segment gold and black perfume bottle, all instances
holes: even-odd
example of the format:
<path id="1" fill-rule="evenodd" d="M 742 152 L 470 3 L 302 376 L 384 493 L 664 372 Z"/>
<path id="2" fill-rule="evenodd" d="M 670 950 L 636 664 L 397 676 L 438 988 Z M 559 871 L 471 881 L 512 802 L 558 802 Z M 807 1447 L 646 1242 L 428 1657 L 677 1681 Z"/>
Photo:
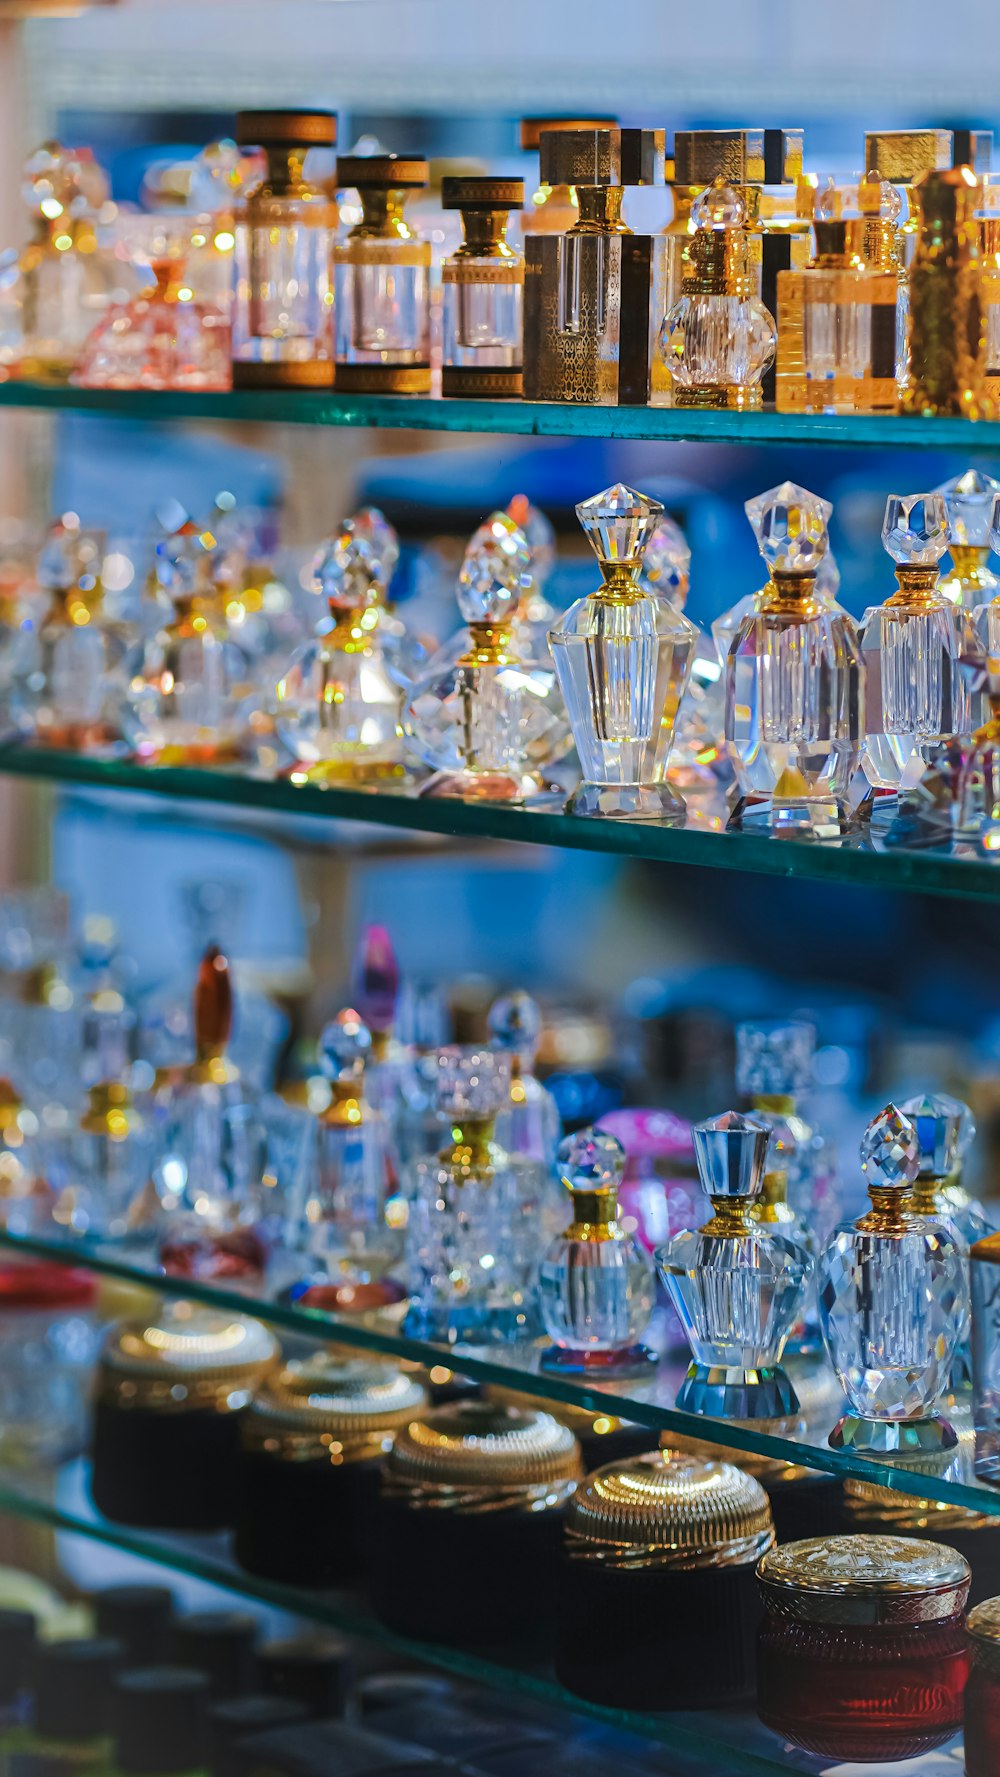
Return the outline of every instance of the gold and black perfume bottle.
<path id="1" fill-rule="evenodd" d="M 540 139 L 540 171 L 544 183 L 574 187 L 578 206 L 577 220 L 564 233 L 531 235 L 526 241 L 524 324 L 524 395 L 529 399 L 585 404 L 644 405 L 649 399 L 651 310 L 653 289 L 654 236 L 633 233 L 621 214 L 626 187 L 663 183 L 664 133 L 657 130 L 603 127 L 595 129 L 543 130 Z"/>
<path id="2" fill-rule="evenodd" d="M 337 185 L 358 190 L 362 212 L 360 220 L 333 246 L 334 314 L 334 351 L 337 389 L 350 393 L 430 394 L 431 383 L 430 354 L 430 284 L 431 246 L 405 217 L 404 208 L 410 193 L 426 188 L 429 168 L 423 158 L 384 153 L 337 157 Z"/>
<path id="3" fill-rule="evenodd" d="M 522 219 L 522 233 L 563 233 L 577 220 L 578 202 L 574 188 L 568 184 L 551 185 L 539 175 L 527 199 Z M 519 144 L 522 151 L 538 154 L 543 133 L 553 130 L 576 131 L 618 127 L 618 118 L 611 116 L 567 117 L 537 116 L 521 118 L 519 128 Z"/>
<path id="4" fill-rule="evenodd" d="M 909 275 L 908 370 L 902 397 L 903 411 L 911 414 L 991 417 L 996 400 L 987 375 L 987 326 L 983 297 L 981 229 L 977 214 L 980 192 L 979 181 L 968 165 L 925 173 L 914 183 L 913 192 L 919 212 L 915 254 Z"/>
<path id="5" fill-rule="evenodd" d="M 464 237 L 462 244 L 443 262 L 443 339 L 442 392 L 443 396 L 504 397 L 522 394 L 522 318 L 524 263 L 521 253 L 506 240 L 509 213 L 521 210 L 524 200 L 524 182 L 517 178 L 456 176 L 442 180 L 441 207 L 460 211 Z"/>

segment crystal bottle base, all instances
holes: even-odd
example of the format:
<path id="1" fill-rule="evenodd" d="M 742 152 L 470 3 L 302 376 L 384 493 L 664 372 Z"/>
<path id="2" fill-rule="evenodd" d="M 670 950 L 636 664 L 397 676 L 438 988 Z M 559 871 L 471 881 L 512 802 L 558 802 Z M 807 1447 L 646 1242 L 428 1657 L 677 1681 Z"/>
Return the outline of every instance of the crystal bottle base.
<path id="1" fill-rule="evenodd" d="M 796 839 L 830 840 L 843 838 L 852 828 L 852 818 L 845 802 L 836 797 L 806 798 L 778 801 L 773 798 L 757 800 L 741 796 L 736 801 L 728 823 L 729 829 L 765 833 L 777 838 L 786 837 Z"/>
<path id="2" fill-rule="evenodd" d="M 870 1420 L 846 1413 L 838 1421 L 828 1439 L 831 1448 L 853 1450 L 860 1454 L 876 1455 L 951 1449 L 958 1445 L 957 1435 L 948 1421 L 936 1414 L 922 1419 L 900 1420 Z"/>
<path id="3" fill-rule="evenodd" d="M 552 1345 L 543 1351 L 540 1358 L 540 1368 L 544 1371 L 573 1375 L 607 1378 L 633 1378 L 648 1375 L 658 1362 L 656 1354 L 640 1344 L 613 1351 L 583 1350 Z"/>
<path id="4" fill-rule="evenodd" d="M 440 770 L 420 786 L 419 795 L 421 799 L 458 799 L 481 802 L 519 804 L 523 799 L 521 785 L 512 777 L 504 773 Z"/>
<path id="5" fill-rule="evenodd" d="M 669 783 L 649 784 L 599 784 L 583 781 L 566 804 L 566 812 L 574 815 L 627 820 L 682 824 L 686 816 L 685 802 Z"/>
<path id="6" fill-rule="evenodd" d="M 778 1365 L 753 1369 L 707 1365 L 693 1361 L 675 1401 L 677 1410 L 719 1418 L 757 1421 L 786 1417 L 797 1413 L 799 1405 L 792 1383 L 783 1369 Z"/>

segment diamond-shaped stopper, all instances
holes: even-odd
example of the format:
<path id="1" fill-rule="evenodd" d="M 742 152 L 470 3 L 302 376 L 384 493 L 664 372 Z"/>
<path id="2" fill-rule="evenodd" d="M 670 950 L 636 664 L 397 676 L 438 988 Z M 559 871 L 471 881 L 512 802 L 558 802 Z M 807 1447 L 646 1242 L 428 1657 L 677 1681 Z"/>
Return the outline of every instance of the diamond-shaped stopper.
<path id="1" fill-rule="evenodd" d="M 661 503 L 619 482 L 575 507 L 578 519 L 599 560 L 603 563 L 632 565 L 641 560 L 663 511 Z"/>
<path id="2" fill-rule="evenodd" d="M 816 573 L 828 547 L 828 536 L 824 518 L 814 501 L 803 502 L 778 499 L 767 504 L 762 511 L 758 533 L 758 547 L 773 573 Z"/>
<path id="3" fill-rule="evenodd" d="M 691 551 L 681 527 L 665 512 L 655 526 L 644 553 L 641 579 L 644 587 L 682 609 L 687 596 Z"/>
<path id="4" fill-rule="evenodd" d="M 328 1080 L 346 1080 L 360 1078 L 371 1048 L 371 1036 L 368 1028 L 355 1010 L 348 1008 L 343 1010 L 323 1028 L 318 1041 L 318 1058 L 321 1071 Z"/>
<path id="5" fill-rule="evenodd" d="M 522 598 L 531 587 L 531 554 L 525 534 L 506 512 L 496 511 L 478 528 L 467 547 L 459 577 L 457 596 L 460 609 L 466 622 L 499 622 L 512 620 Z"/>
<path id="6" fill-rule="evenodd" d="M 828 525 L 833 510 L 832 503 L 816 495 L 798 484 L 785 481 L 744 503 L 744 510 L 759 545 L 763 515 L 768 508 L 774 505 L 785 505 L 812 506 L 820 516 L 824 525 Z"/>
<path id="7" fill-rule="evenodd" d="M 920 1171 L 920 1142 L 915 1126 L 894 1103 L 890 1103 L 868 1124 L 859 1148 L 862 1171 L 868 1175 L 872 1185 L 887 1189 L 907 1190 Z"/>
<path id="8" fill-rule="evenodd" d="M 745 227 L 747 219 L 747 206 L 742 194 L 719 176 L 695 198 L 691 208 L 691 221 L 696 230 L 727 230 Z"/>
<path id="9" fill-rule="evenodd" d="M 525 535 L 531 555 L 531 574 L 536 589 L 540 589 L 548 580 L 554 567 L 556 558 L 555 530 L 546 515 L 523 494 L 513 496 L 507 507 L 508 514 Z"/>
<path id="10" fill-rule="evenodd" d="M 948 521 L 944 499 L 938 492 L 903 496 L 890 495 L 887 500 L 882 532 L 883 544 L 890 557 L 901 566 L 935 566 L 948 547 Z"/>
<path id="11" fill-rule="evenodd" d="M 510 1065 L 508 1056 L 498 1051 L 476 1046 L 467 1047 L 452 1045 L 437 1050 L 435 1058 L 435 1088 L 437 1109 L 459 1121 L 464 1117 L 493 1118 L 510 1095 Z"/>
<path id="12" fill-rule="evenodd" d="M 739 1091 L 748 1096 L 796 1096 L 811 1085 L 813 1057 L 815 1048 L 815 1028 L 807 1022 L 774 1020 L 740 1024 L 736 1031 L 736 1078 Z"/>
<path id="13" fill-rule="evenodd" d="M 697 1166 L 704 1190 L 709 1196 L 735 1199 L 753 1197 L 760 1191 L 770 1138 L 770 1129 L 759 1120 L 734 1111 L 730 1111 L 694 1126 L 693 1133 Z"/>
<path id="14" fill-rule="evenodd" d="M 493 1046 L 529 1065 L 537 1052 L 541 1034 L 542 1020 L 540 1009 L 536 1001 L 524 991 L 516 990 L 497 998 L 489 1009 L 488 1026 Z"/>
<path id="15" fill-rule="evenodd" d="M 558 1164 L 561 1178 L 570 1192 L 603 1193 L 617 1192 L 625 1172 L 626 1152 L 620 1141 L 610 1133 L 595 1128 L 587 1128 L 563 1139 L 558 1150 Z"/>
<path id="16" fill-rule="evenodd" d="M 944 1094 L 919 1094 L 904 1100 L 898 1108 L 915 1127 L 920 1149 L 920 1174 L 926 1177 L 946 1178 L 958 1169 L 975 1136 L 975 1125 L 971 1110 L 963 1102 Z"/>
<path id="17" fill-rule="evenodd" d="M 362 1017 L 372 1031 L 389 1031 L 392 1025 L 400 988 L 399 964 L 389 932 L 383 925 L 369 925 L 364 928 L 354 956 L 351 978 L 351 992 Z"/>
<path id="18" fill-rule="evenodd" d="M 399 555 L 397 534 L 376 509 L 368 508 L 342 523 L 337 533 L 323 545 L 315 561 L 313 570 L 316 587 L 333 605 L 346 609 L 364 609 L 386 594 Z"/>
<path id="19" fill-rule="evenodd" d="M 934 491 L 944 499 L 947 518 L 948 544 L 963 547 L 986 548 L 990 546 L 990 530 L 996 497 L 1000 492 L 1000 483 L 977 470 L 969 470 L 944 483 Z"/>
<path id="20" fill-rule="evenodd" d="M 211 591 L 221 555 L 217 538 L 211 530 L 200 526 L 175 502 L 170 502 L 157 513 L 164 532 L 156 541 L 154 555 L 154 573 L 157 584 L 171 600 L 180 601 L 192 598 L 198 593 Z"/>

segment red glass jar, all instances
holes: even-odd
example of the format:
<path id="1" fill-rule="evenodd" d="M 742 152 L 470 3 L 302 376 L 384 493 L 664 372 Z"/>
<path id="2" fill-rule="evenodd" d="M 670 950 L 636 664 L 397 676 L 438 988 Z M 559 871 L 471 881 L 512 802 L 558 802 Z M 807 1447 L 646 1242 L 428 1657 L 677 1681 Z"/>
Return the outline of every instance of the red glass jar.
<path id="1" fill-rule="evenodd" d="M 765 1554 L 756 1570 L 765 1609 L 758 1642 L 758 1715 L 770 1729 L 808 1751 L 846 1761 L 887 1761 L 914 1757 L 943 1743 L 960 1730 L 969 1659 L 963 1618 L 970 1577 L 968 1562 L 953 1549 L 919 1539 L 859 1535 L 816 1539 L 783 1545 Z"/>
<path id="2" fill-rule="evenodd" d="M 970 1658 L 970 1671 L 965 1697 L 965 1777 L 996 1777 L 1000 1770 L 1000 1596 L 978 1605 L 969 1615 L 967 1622 Z"/>

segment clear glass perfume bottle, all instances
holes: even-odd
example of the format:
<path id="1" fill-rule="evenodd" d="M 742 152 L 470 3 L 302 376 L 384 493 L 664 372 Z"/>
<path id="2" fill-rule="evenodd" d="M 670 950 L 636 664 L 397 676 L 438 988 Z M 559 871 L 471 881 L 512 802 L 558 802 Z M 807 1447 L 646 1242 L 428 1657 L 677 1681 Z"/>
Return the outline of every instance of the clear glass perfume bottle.
<path id="1" fill-rule="evenodd" d="M 655 1304 L 656 1287 L 654 1265 L 642 1245 L 619 1221 L 618 1194 L 626 1164 L 625 1151 L 616 1137 L 600 1130 L 587 1129 L 567 1138 L 558 1151 L 562 1182 L 571 1195 L 573 1220 L 545 1251 L 537 1278 L 543 1324 L 553 1343 L 541 1356 L 542 1368 L 570 1373 L 627 1377 L 648 1374 L 656 1355 L 640 1343 Z"/>
<path id="2" fill-rule="evenodd" d="M 775 322 L 755 291 L 748 244 L 746 203 L 740 192 L 720 178 L 694 201 L 691 214 L 694 230 L 688 249 L 689 262 L 680 296 L 662 320 L 658 350 L 672 380 L 674 404 L 679 407 L 752 408 L 761 406 L 761 380 L 774 359 L 776 340 Z"/>
<path id="3" fill-rule="evenodd" d="M 338 156 L 336 184 L 359 191 L 362 217 L 333 248 L 336 381 L 338 389 L 351 393 L 428 394 L 431 387 L 430 350 L 430 282 L 431 248 L 406 219 L 403 208 L 409 195 L 428 186 L 428 162 L 415 157 L 383 154 Z"/>
<path id="4" fill-rule="evenodd" d="M 44 1175 L 45 1163 L 41 1128 L 38 1116 L 28 1107 L 9 1077 L 0 1077 L 0 1227 L 16 1234 L 38 1233 L 50 1218 L 51 1194 Z"/>
<path id="5" fill-rule="evenodd" d="M 820 1315 L 826 1347 L 849 1406 L 830 1435 L 830 1445 L 876 1453 L 953 1447 L 956 1434 L 936 1410 L 947 1387 L 962 1331 L 966 1285 L 960 1243 L 946 1224 L 908 1213 L 906 1202 L 920 1168 L 920 1141 L 913 1123 L 892 1103 L 870 1122 L 860 1147 L 862 1170 L 868 1179 L 872 1208 L 856 1222 L 842 1225 L 820 1258 L 818 1273 Z"/>
<path id="6" fill-rule="evenodd" d="M 991 1225 L 983 1208 L 968 1192 L 961 1181 L 963 1161 L 975 1137 L 975 1124 L 969 1106 L 945 1094 L 921 1094 L 904 1100 L 898 1108 L 914 1125 L 920 1146 L 920 1166 L 905 1206 L 910 1215 L 946 1225 L 956 1236 L 961 1247 L 966 1285 L 961 1328 L 952 1379 L 953 1387 L 971 1380 L 971 1359 L 969 1345 L 969 1286 L 968 1257 L 971 1246 L 991 1232 Z"/>
<path id="7" fill-rule="evenodd" d="M 698 630 L 690 675 L 675 723 L 675 736 L 667 769 L 667 780 L 684 794 L 713 793 L 729 775 L 729 764 L 722 740 L 724 717 L 724 692 L 722 668 L 714 639 Z M 644 590 L 668 601 L 676 611 L 684 613 L 688 594 L 691 551 L 681 527 L 666 513 L 658 521 L 644 553 L 640 583 Z"/>
<path id="8" fill-rule="evenodd" d="M 817 572 L 828 548 L 824 511 L 816 500 L 786 499 L 786 488 L 778 488 L 760 516 L 759 546 L 771 573 L 768 585 L 756 596 L 731 641 L 725 663 L 725 734 L 740 793 L 732 824 L 820 839 L 840 836 L 849 820 L 849 791 L 859 762 L 863 722 L 862 658 L 855 623 L 834 601 L 816 597 Z"/>
<path id="9" fill-rule="evenodd" d="M 449 176 L 442 181 L 441 208 L 461 212 L 464 242 L 442 265 L 443 303 L 442 395 L 449 396 L 518 397 L 522 392 L 522 323 L 524 258 L 507 240 L 508 216 L 523 207 L 524 185 L 520 178 Z"/>
<path id="10" fill-rule="evenodd" d="M 576 506 L 577 515 L 601 565 L 602 585 L 570 607 L 550 634 L 552 655 L 582 769 L 582 781 L 568 804 L 568 812 L 609 818 L 679 820 L 685 815 L 683 800 L 666 778 L 678 710 L 691 673 L 698 630 L 668 601 L 645 592 L 640 583 L 644 553 L 664 508 L 659 503 L 620 483 Z"/>
<path id="11" fill-rule="evenodd" d="M 798 1411 L 798 1398 L 780 1362 L 787 1338 L 797 1319 L 812 1264 L 803 1242 L 781 1228 L 754 1221 L 752 1210 L 761 1190 L 771 1132 L 756 1119 L 728 1112 L 694 1127 L 695 1152 L 703 1187 L 713 1206 L 713 1217 L 698 1231 L 684 1230 L 656 1250 L 656 1261 L 692 1351 L 692 1361 L 676 1402 L 678 1410 L 739 1419 L 781 1418 Z"/>
<path id="12" fill-rule="evenodd" d="M 437 1051 L 435 1100 L 446 1141 L 436 1156 L 416 1160 L 411 1170 L 405 1244 L 405 1262 L 410 1304 L 404 1325 L 407 1336 L 445 1343 L 507 1341 L 524 1335 L 528 1329 L 528 1313 L 514 1261 L 514 1230 L 519 1211 L 516 1178 L 505 1152 L 494 1139 L 494 1123 L 509 1094 L 508 1058 L 488 1049 L 452 1047 Z"/>
<path id="13" fill-rule="evenodd" d="M 312 780 L 362 784 L 406 780 L 401 723 L 403 692 L 393 669 L 394 647 L 386 648 L 386 595 L 399 552 L 393 528 L 361 514 L 344 522 L 322 550 L 313 569 L 315 590 L 326 600 L 329 616 L 312 639 L 297 650 L 277 687 L 276 732 L 293 760 L 292 775 Z"/>
<path id="14" fill-rule="evenodd" d="M 436 771 L 420 791 L 425 795 L 518 803 L 536 790 L 533 774 L 542 771 L 567 750 L 569 742 L 566 719 L 552 667 L 535 664 L 521 656 L 514 633 L 514 617 L 530 583 L 531 556 L 525 535 L 506 513 L 496 512 L 476 531 L 466 552 L 458 584 L 458 604 L 468 626 L 442 648 L 412 684 L 402 720 L 414 753 Z"/>
<path id="15" fill-rule="evenodd" d="M 942 484 L 934 491 L 943 498 L 947 517 L 947 548 L 952 562 L 951 571 L 941 573 L 936 589 L 938 594 L 970 611 L 988 603 L 1000 594 L 1000 581 L 989 566 L 991 518 L 1000 483 L 978 470 L 969 470 Z"/>
<path id="16" fill-rule="evenodd" d="M 495 1138 L 506 1153 L 516 1179 L 520 1214 L 515 1230 L 517 1266 L 527 1292 L 536 1272 L 539 1237 L 559 1232 L 565 1205 L 555 1177 L 555 1159 L 561 1133 L 561 1120 L 555 1099 L 532 1071 L 543 1029 L 539 1004 L 523 991 L 516 990 L 498 998 L 489 1009 L 488 1024 L 491 1046 L 509 1059 L 510 1079 L 508 1102 L 500 1109 L 495 1126 Z"/>
<path id="17" fill-rule="evenodd" d="M 247 189 L 236 225 L 236 293 L 233 316 L 233 382 L 235 388 L 331 387 L 333 380 L 332 294 L 329 267 L 336 208 L 325 190 L 305 176 L 305 161 L 311 148 L 330 148 L 336 143 L 336 116 L 326 111 L 244 111 L 237 116 L 236 139 L 241 146 L 264 149 L 267 165 L 263 180 Z"/>
<path id="18" fill-rule="evenodd" d="M 948 519 L 942 495 L 917 495 L 888 498 L 882 532 L 884 547 L 896 565 L 897 590 L 883 605 L 869 608 L 861 621 L 860 636 L 865 666 L 865 736 L 862 766 L 875 795 L 873 818 L 894 814 L 899 793 L 917 786 L 937 746 L 952 737 L 967 738 L 973 730 L 971 690 L 982 651 L 972 616 L 937 590 L 938 564 L 947 547 Z"/>
<path id="19" fill-rule="evenodd" d="M 739 1092 L 748 1099 L 755 1118 L 783 1132 L 788 1144 L 788 1196 L 791 1209 L 810 1234 L 810 1239 L 821 1238 L 835 1221 L 837 1209 L 832 1166 L 822 1138 L 799 1113 L 800 1098 L 812 1088 L 816 1034 L 813 1026 L 802 1020 L 757 1020 L 736 1026 L 736 1081 Z"/>
<path id="20" fill-rule="evenodd" d="M 744 502 L 744 510 L 760 549 L 763 516 L 775 504 L 808 508 L 820 517 L 824 527 L 828 526 L 833 510 L 831 503 L 813 494 L 800 485 L 786 481 Z M 773 581 L 769 573 L 768 583 L 758 592 L 748 593 L 731 608 L 712 621 L 711 631 L 724 674 L 726 662 L 733 641 L 745 617 L 755 612 L 758 598 L 773 591 Z M 825 554 L 821 558 L 817 570 L 813 597 L 827 607 L 835 600 L 840 581 L 839 572 L 828 544 Z"/>
<path id="21" fill-rule="evenodd" d="M 37 581 L 48 597 L 48 609 L 39 626 L 35 645 L 22 663 L 23 671 L 11 700 L 21 720 L 33 730 L 37 744 L 81 751 L 100 751 L 120 741 L 128 631 L 106 611 L 102 577 L 105 539 L 102 533 L 82 530 L 73 514 L 52 525 L 37 562 Z"/>

